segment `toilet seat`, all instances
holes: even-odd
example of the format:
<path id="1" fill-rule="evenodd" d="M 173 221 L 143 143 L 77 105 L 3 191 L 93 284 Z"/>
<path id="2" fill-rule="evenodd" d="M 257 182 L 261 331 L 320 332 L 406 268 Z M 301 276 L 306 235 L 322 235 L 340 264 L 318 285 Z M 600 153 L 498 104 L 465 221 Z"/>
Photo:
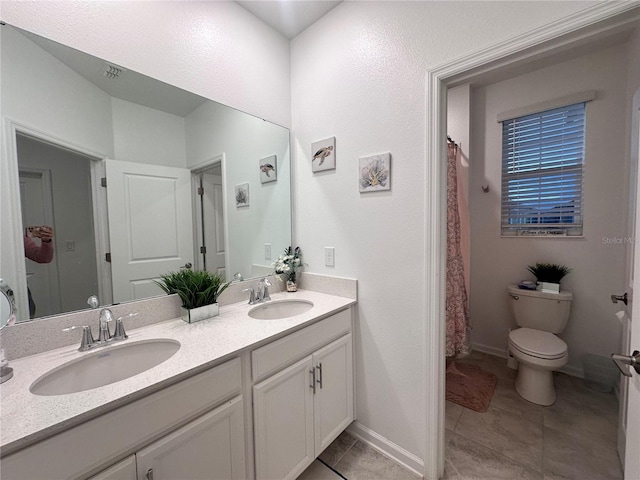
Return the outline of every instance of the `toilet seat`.
<path id="1" fill-rule="evenodd" d="M 551 333 L 524 327 L 509 332 L 509 343 L 511 347 L 518 350 L 523 354 L 542 359 L 551 360 L 559 359 L 563 357 L 567 354 L 567 346 L 565 342 L 555 335 Z"/>

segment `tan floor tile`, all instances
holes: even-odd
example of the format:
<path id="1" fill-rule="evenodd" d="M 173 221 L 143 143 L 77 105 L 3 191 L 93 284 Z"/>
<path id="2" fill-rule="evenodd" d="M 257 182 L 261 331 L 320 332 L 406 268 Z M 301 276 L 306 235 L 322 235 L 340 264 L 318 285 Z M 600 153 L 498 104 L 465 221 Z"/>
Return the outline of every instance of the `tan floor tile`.
<path id="1" fill-rule="evenodd" d="M 339 472 L 344 476 L 350 480 L 416 480 L 416 476 L 410 472 L 404 469 L 394 462 L 367 445 L 360 441 L 357 441 L 338 463 L 335 468 Z"/>
<path id="2" fill-rule="evenodd" d="M 542 474 L 488 448 L 474 441 L 465 438 L 455 433 L 451 439 L 447 449 L 445 466 L 450 479 L 459 480 L 542 480 Z"/>
<path id="3" fill-rule="evenodd" d="M 544 410 L 544 426 L 580 438 L 593 438 L 610 448 L 614 447 L 617 439 L 617 409 L 608 409 L 603 410 L 599 407 L 582 400 L 559 397 L 553 405 Z"/>
<path id="4" fill-rule="evenodd" d="M 594 480 L 621 480 L 623 476 L 621 467 L 616 450 L 604 447 L 592 438 L 579 438 L 554 429 L 544 427 L 543 471 L 546 478 L 555 480 L 560 479 L 581 480 L 585 479 Z"/>
<path id="5" fill-rule="evenodd" d="M 455 432 L 468 439 L 473 440 L 511 459 L 537 471 L 542 471 L 542 449 L 543 445 L 542 430 L 542 425 L 528 420 L 522 416 L 497 409 L 491 408 L 486 413 L 480 413 L 465 409 L 456 427 Z"/>
<path id="6" fill-rule="evenodd" d="M 316 460 L 296 479 L 299 480 L 342 480 L 341 477 L 320 462 Z"/>
<path id="7" fill-rule="evenodd" d="M 446 400 L 445 407 L 445 428 L 450 430 L 454 430 L 457 423 L 464 409 L 462 406 Z"/>
<path id="8" fill-rule="evenodd" d="M 322 452 L 319 458 L 332 467 L 334 467 L 342 458 L 347 452 L 356 442 L 356 438 L 349 434 L 349 433 L 345 431 Z"/>
<path id="9" fill-rule="evenodd" d="M 542 425 L 544 407 L 532 403 L 524 399 L 516 392 L 514 379 L 499 378 L 490 406 L 492 408 L 497 408 L 523 417 L 535 423 Z"/>

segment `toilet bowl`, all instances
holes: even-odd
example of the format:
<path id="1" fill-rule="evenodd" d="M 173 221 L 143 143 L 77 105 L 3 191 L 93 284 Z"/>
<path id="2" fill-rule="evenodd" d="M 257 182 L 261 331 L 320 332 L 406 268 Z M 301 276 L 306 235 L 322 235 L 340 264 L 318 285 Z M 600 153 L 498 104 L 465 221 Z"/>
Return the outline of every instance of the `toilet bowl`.
<path id="1" fill-rule="evenodd" d="M 511 284 L 507 289 L 515 321 L 519 328 L 510 331 L 508 346 L 509 351 L 519 363 L 518 373 L 515 384 L 517 393 L 530 402 L 546 406 L 553 404 L 556 397 L 552 372 L 564 366 L 568 360 L 568 351 L 566 343 L 555 335 L 563 332 L 568 322 L 573 295 L 566 291 L 551 293 L 521 289 Z"/>
<path id="2" fill-rule="evenodd" d="M 509 336 L 509 350 L 519 363 L 518 373 L 516 378 L 515 387 L 518 394 L 525 399 L 536 404 L 546 406 L 551 405 L 555 402 L 556 394 L 553 382 L 553 371 L 562 367 L 568 362 L 568 351 L 566 343 L 555 335 L 551 333 L 525 327 L 510 331 Z"/>

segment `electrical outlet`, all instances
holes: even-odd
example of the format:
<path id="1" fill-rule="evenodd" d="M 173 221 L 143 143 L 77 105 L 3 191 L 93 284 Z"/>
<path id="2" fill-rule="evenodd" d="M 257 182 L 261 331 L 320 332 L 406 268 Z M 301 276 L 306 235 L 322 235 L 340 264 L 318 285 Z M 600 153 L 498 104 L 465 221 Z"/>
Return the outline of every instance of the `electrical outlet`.
<path id="1" fill-rule="evenodd" d="M 334 267 L 335 265 L 335 251 L 334 247 L 325 247 L 325 266 Z"/>
<path id="2" fill-rule="evenodd" d="M 269 243 L 265 243 L 264 246 L 264 250 L 265 260 L 271 260 L 271 244 Z"/>

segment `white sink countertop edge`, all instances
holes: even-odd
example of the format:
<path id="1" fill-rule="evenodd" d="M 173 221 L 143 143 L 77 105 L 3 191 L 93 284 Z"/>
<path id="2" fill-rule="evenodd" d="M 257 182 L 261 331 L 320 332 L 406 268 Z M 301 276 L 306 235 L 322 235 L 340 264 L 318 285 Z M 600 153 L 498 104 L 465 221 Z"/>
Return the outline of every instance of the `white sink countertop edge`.
<path id="1" fill-rule="evenodd" d="M 219 316 L 192 324 L 175 319 L 128 331 L 129 340 L 114 343 L 113 347 L 143 340 L 167 338 L 179 341 L 181 346 L 177 353 L 166 361 L 146 371 L 126 379 L 94 389 L 65 395 L 47 396 L 34 395 L 29 390 L 30 385 L 44 374 L 69 361 L 99 352 L 108 350 L 111 346 L 80 353 L 76 344 L 11 361 L 10 365 L 14 370 L 14 377 L 0 386 L 0 446 L 2 457 L 59 432 L 187 378 L 243 351 L 355 304 L 357 300 L 298 289 L 295 294 L 284 292 L 271 295 L 273 300 L 305 300 L 313 302 L 314 306 L 305 313 L 284 319 L 264 320 L 254 319 L 248 316 L 248 311 L 256 306 L 243 302 L 221 307 Z M 95 325 L 91 325 L 95 333 L 98 321 L 96 315 Z"/>

